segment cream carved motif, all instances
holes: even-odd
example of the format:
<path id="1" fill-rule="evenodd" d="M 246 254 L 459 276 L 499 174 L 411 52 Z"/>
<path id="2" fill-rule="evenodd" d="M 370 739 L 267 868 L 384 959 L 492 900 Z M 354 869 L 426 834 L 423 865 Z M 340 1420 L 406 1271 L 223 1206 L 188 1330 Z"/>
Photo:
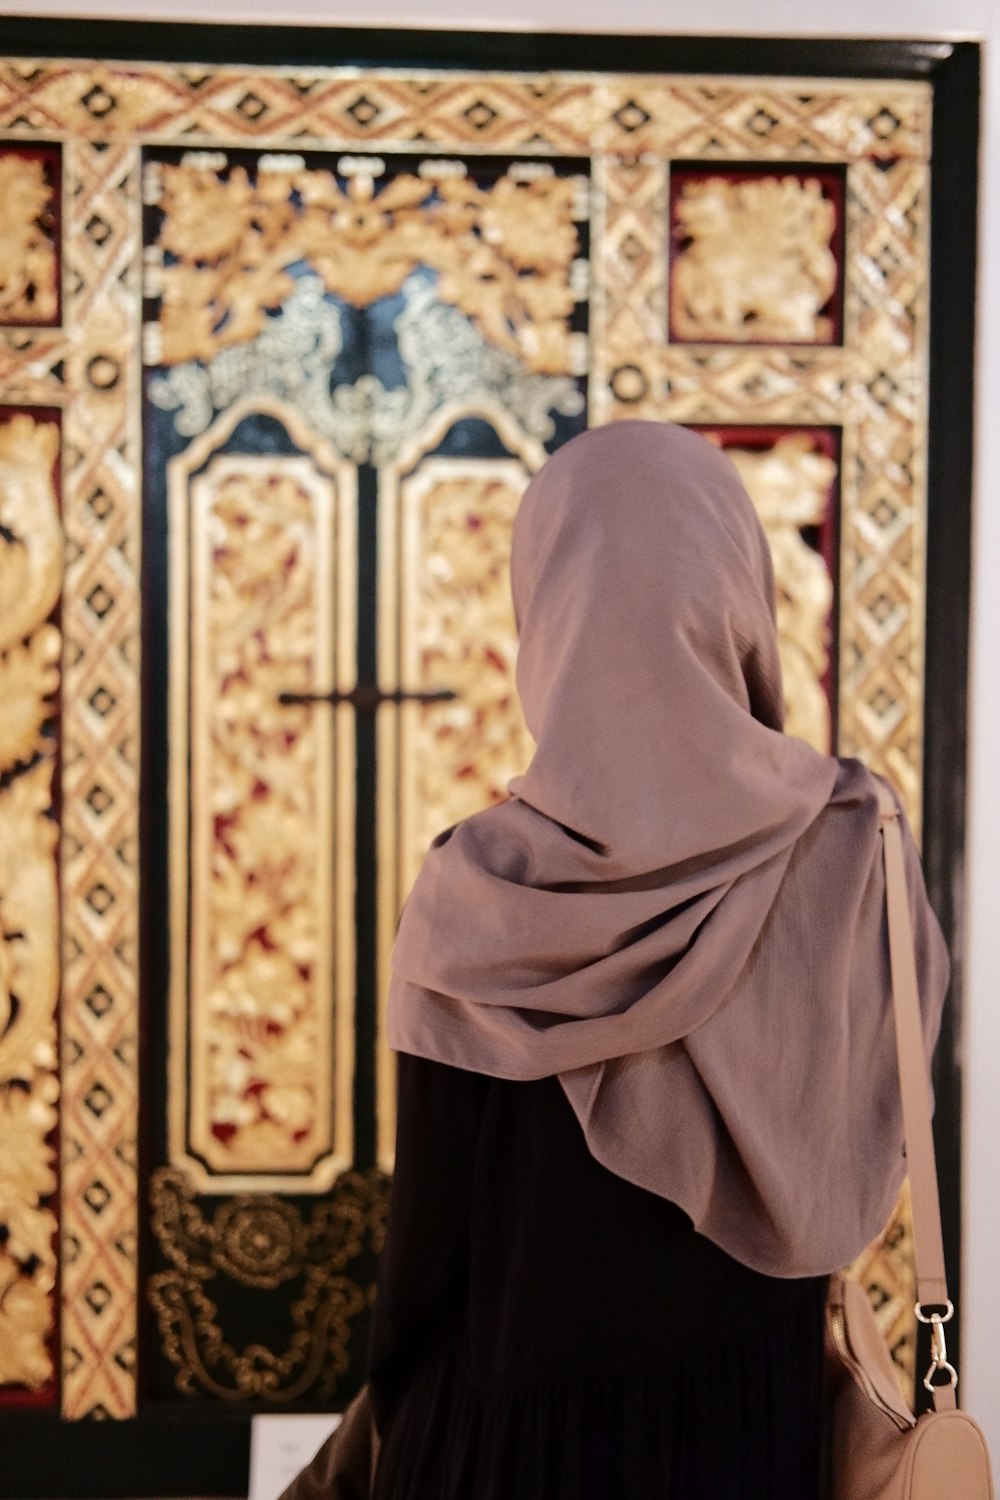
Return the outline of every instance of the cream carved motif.
<path id="1" fill-rule="evenodd" d="M 823 682 L 830 665 L 830 618 L 834 594 L 833 583 L 824 559 L 803 539 L 803 528 L 820 525 L 827 517 L 830 491 L 837 475 L 834 459 L 818 450 L 808 433 L 780 437 L 773 446 L 761 452 L 735 446 L 726 450 L 738 469 L 767 532 L 775 569 L 778 637 L 781 656 L 787 732 L 806 740 L 825 754 L 831 750 L 831 713 Z"/>
<path id="2" fill-rule="evenodd" d="M 819 180 L 807 176 L 787 175 L 734 181 L 720 175 L 684 183 L 677 208 L 679 248 L 671 277 L 671 321 L 674 337 L 690 340 L 831 342 L 833 321 L 821 313 L 836 288 L 838 265 L 830 243 L 836 223 L 834 205 L 824 196 Z"/>
<path id="3" fill-rule="evenodd" d="M 352 461 L 386 465 L 450 403 L 499 402 L 533 437 L 547 441 L 555 434 L 554 415 L 579 416 L 585 407 L 577 379 L 528 371 L 516 357 L 488 342 L 482 332 L 458 309 L 440 301 L 434 286 L 419 274 L 410 275 L 400 290 L 400 307 L 392 322 L 405 381 L 388 387 L 372 372 L 331 385 L 330 372 L 343 346 L 342 314 L 315 273 L 300 274 L 287 300 L 249 343 L 220 350 L 207 365 L 194 359 L 159 371 L 149 382 L 151 403 L 171 413 L 177 431 L 189 436 L 207 430 L 215 411 L 226 411 L 236 399 L 257 395 L 277 398 L 300 413 L 315 434 L 328 438 L 337 450 Z"/>
<path id="4" fill-rule="evenodd" d="M 0 322 L 49 322 L 55 317 L 57 309 L 57 254 L 52 232 L 53 190 L 46 178 L 44 163 L 40 159 L 13 151 L 0 151 L 0 222 L 4 227 L 0 239 Z"/>
<path id="5" fill-rule="evenodd" d="M 160 358 L 168 366 L 192 359 L 208 360 L 221 349 L 250 340 L 263 330 L 267 310 L 279 307 L 295 288 L 289 267 L 302 260 L 314 267 L 327 290 L 359 308 L 398 291 L 417 265 L 437 271 L 439 298 L 462 309 L 495 346 L 517 356 L 530 371 L 559 374 L 571 367 L 570 318 L 575 303 L 567 272 L 576 252 L 577 183 L 571 178 L 543 175 L 520 182 L 506 175 L 485 189 L 461 173 L 432 180 L 405 172 L 390 177 L 380 189 L 370 170 L 352 173 L 343 189 L 330 171 L 260 172 L 255 184 L 240 165 L 223 178 L 211 169 L 163 164 L 160 204 L 165 219 L 157 242 L 166 253 L 157 281 L 161 291 Z"/>
<path id="6" fill-rule="evenodd" d="M 51 813 L 56 742 L 45 731 L 59 686 L 60 635 L 49 619 L 58 602 L 62 583 L 62 535 L 52 477 L 59 446 L 57 425 L 20 412 L 0 422 L 0 1018 L 0 1385 L 44 1386 L 54 1377 L 53 1350 L 56 1218 L 49 1203 L 57 1185 L 51 1135 L 57 1123 L 56 1010 L 59 986 L 59 922 L 56 865 L 57 826 Z"/>

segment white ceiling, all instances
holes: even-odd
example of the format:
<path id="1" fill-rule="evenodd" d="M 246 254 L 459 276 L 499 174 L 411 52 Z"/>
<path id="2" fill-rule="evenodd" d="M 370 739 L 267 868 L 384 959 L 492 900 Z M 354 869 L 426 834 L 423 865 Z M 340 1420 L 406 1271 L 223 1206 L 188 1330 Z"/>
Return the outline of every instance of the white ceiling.
<path id="1" fill-rule="evenodd" d="M 207 7 L 204 0 L 6 0 L 5 15 L 24 15 L 248 23 L 275 25 L 344 25 L 475 30 L 754 35 L 892 37 L 971 39 L 987 34 L 996 0 L 839 0 L 837 7 L 808 7 L 800 0 L 667 0 L 587 0 L 479 0 L 473 17 L 467 0 L 329 0 L 215 0 Z"/>

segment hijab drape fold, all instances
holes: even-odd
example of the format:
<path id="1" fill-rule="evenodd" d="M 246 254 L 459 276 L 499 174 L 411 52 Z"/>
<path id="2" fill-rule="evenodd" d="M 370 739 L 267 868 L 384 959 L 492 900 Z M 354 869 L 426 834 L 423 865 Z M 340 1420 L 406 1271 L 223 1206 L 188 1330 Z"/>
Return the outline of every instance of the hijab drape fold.
<path id="1" fill-rule="evenodd" d="M 528 768 L 507 783 L 509 798 L 443 830 L 432 842 L 404 906 L 390 958 L 388 1041 L 393 1048 L 514 1080 L 557 1074 L 594 1156 L 617 1174 L 679 1204 L 702 1232 L 743 1263 L 778 1277 L 820 1274 L 843 1266 L 876 1237 L 892 1211 L 905 1171 L 888 961 L 876 777 L 856 758 L 825 756 L 785 733 L 772 561 L 765 533 L 731 460 L 706 439 L 674 424 L 627 420 L 585 433 L 560 448 L 530 482 L 514 520 L 510 581 L 519 638 L 515 682 L 536 748 Z M 926 1043 L 937 1040 L 949 971 L 946 946 L 926 895 L 918 852 L 902 817 Z"/>

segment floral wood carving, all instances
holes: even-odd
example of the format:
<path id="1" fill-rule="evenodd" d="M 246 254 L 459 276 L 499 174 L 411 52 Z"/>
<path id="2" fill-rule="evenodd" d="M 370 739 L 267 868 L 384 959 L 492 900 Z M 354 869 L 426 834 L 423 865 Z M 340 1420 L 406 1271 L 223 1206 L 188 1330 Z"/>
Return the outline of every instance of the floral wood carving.
<path id="1" fill-rule="evenodd" d="M 57 1122 L 56 1010 L 59 984 L 59 925 L 56 868 L 57 826 L 51 815 L 55 744 L 45 729 L 59 685 L 60 635 L 49 619 L 58 602 L 62 580 L 61 531 L 52 475 L 60 441 L 57 424 L 21 412 L 0 423 L 0 1385 L 46 1386 L 54 1375 L 50 1336 L 54 1321 L 53 1296 L 56 1278 L 55 1217 L 47 1201 L 57 1186 L 50 1136 Z"/>
<path id="2" fill-rule="evenodd" d="M 384 1220 L 388 1181 L 380 1171 L 342 1173 L 329 1197 L 317 1200 L 307 1219 L 289 1201 L 273 1195 L 245 1194 L 221 1202 L 210 1219 L 200 1209 L 190 1181 L 179 1169 L 164 1167 L 154 1173 L 150 1184 L 152 1230 L 171 1267 L 151 1277 L 147 1290 L 158 1321 L 164 1353 L 177 1368 L 176 1385 L 186 1396 L 209 1395 L 230 1402 L 265 1399 L 278 1404 L 297 1400 L 305 1394 L 330 1396 L 348 1365 L 352 1321 L 369 1305 L 370 1293 L 349 1274 L 353 1265 L 368 1249 L 377 1253 Z M 225 1336 L 218 1305 L 206 1290 L 219 1275 L 259 1294 L 277 1295 L 286 1284 L 293 1295 L 287 1306 L 292 1332 L 284 1352 L 276 1353 L 255 1341 L 238 1350 Z"/>
<path id="3" fill-rule="evenodd" d="M 718 175 L 684 183 L 677 205 L 675 235 L 680 242 L 671 273 L 671 326 L 674 337 L 685 340 L 831 343 L 833 336 L 833 320 L 822 312 L 837 284 L 837 261 L 830 244 L 836 221 L 835 208 L 815 177 L 793 174 L 734 181 Z"/>
<path id="4" fill-rule="evenodd" d="M 66 180 L 66 327 L 0 338 L 3 391 L 8 402 L 59 405 L 73 380 L 64 462 L 70 549 L 65 591 L 64 854 L 63 1245 L 61 1282 L 63 1415 L 129 1417 L 135 1413 L 136 1178 L 132 1160 L 139 1079 L 134 852 L 137 811 L 138 538 L 143 495 L 137 423 L 143 276 L 156 270 L 152 245 L 143 261 L 140 155 L 191 148 L 379 153 L 465 154 L 480 164 L 494 153 L 589 158 L 592 189 L 588 420 L 591 425 L 625 415 L 703 424 L 842 425 L 839 746 L 888 772 L 901 788 L 916 829 L 921 807 L 929 186 L 932 86 L 927 80 L 810 79 L 805 94 L 787 79 L 602 73 L 586 75 L 204 64 L 192 73 L 168 62 L 19 57 L 0 75 L 0 117 L 11 149 L 61 139 Z M 668 339 L 668 176 L 678 161 L 716 172 L 721 160 L 821 176 L 820 164 L 841 163 L 845 176 L 843 348 L 769 345 L 741 333 L 706 344 Z M 350 430 L 352 459 L 385 463 L 418 435 L 442 398 L 466 399 L 487 359 L 481 350 L 453 354 L 469 320 L 454 307 L 417 305 L 437 293 L 425 271 L 411 273 L 413 324 L 404 385 L 387 389 L 364 379 L 337 392 L 336 421 Z M 272 379 L 301 377 L 298 350 L 265 348 L 262 339 L 221 349 L 230 366 L 176 365 L 161 378 L 212 374 L 217 412 L 241 396 L 239 357 L 252 348 Z M 894 1285 L 893 1306 L 913 1325 L 909 1209 L 901 1199 L 897 1272 L 880 1249 L 864 1279 L 874 1295 Z M 546 443 L 554 377 L 522 371 L 499 399 Z M 84 372 L 94 352 L 119 358 L 124 378 L 102 392 L 88 386 Z M 113 586 L 114 606 L 99 620 L 86 600 L 98 572 Z M 96 1074 L 109 1083 L 115 1101 L 98 1123 L 86 1098 Z M 97 1158 L 111 1199 L 100 1215 L 83 1197 Z M 98 920 L 88 900 L 98 878 L 116 898 L 109 917 Z M 97 820 L 85 798 L 92 786 L 114 798 L 113 810 Z M 78 956 L 95 930 L 101 938 L 98 967 Z M 896 1345 L 912 1386 L 912 1342 Z M 433 407 L 415 354 L 431 369 Z M 181 430 L 203 432 L 214 413 Z M 307 393 L 279 391 L 295 406 Z M 491 345 L 496 362 L 516 360 Z"/>
<path id="5" fill-rule="evenodd" d="M 4 227 L 0 239 L 0 323 L 52 323 L 56 317 L 58 305 L 58 259 L 54 236 L 54 193 L 41 158 L 16 151 L 0 152 L 0 223 Z"/>
<path id="6" fill-rule="evenodd" d="M 422 265 L 439 273 L 438 296 L 463 310 L 495 346 L 518 355 L 532 372 L 561 373 L 570 369 L 572 340 L 569 324 L 575 301 L 568 272 L 579 245 L 574 220 L 580 210 L 576 179 L 543 174 L 524 181 L 505 176 L 484 189 L 463 174 L 434 180 L 404 172 L 389 178 L 379 191 L 372 172 L 357 172 L 343 189 L 331 171 L 260 171 L 254 183 L 241 165 L 224 178 L 210 168 L 163 164 L 159 205 L 165 218 L 157 242 L 166 255 L 158 278 L 162 295 L 160 356 L 164 364 L 210 359 L 221 349 L 250 340 L 262 331 L 267 311 L 277 309 L 295 289 L 290 267 L 304 260 L 321 276 L 326 289 L 358 308 L 398 291 L 412 270 Z"/>
<path id="7" fill-rule="evenodd" d="M 452 823 L 506 796 L 505 783 L 530 760 L 533 747 L 514 684 L 517 638 L 510 597 L 509 570 L 510 540 L 515 514 L 531 474 L 526 464 L 516 461 L 481 463 L 430 459 L 401 484 L 405 504 L 419 511 L 419 555 L 409 560 L 406 632 L 421 688 L 451 685 L 457 693 L 455 701 L 413 716 L 410 762 L 401 773 L 416 779 L 407 801 L 414 811 L 414 827 L 407 832 L 414 869 L 442 820 Z"/>
<path id="8" fill-rule="evenodd" d="M 214 1191 L 287 1173 L 291 1190 L 326 1187 L 350 1159 L 350 1038 L 334 955 L 332 728 L 329 710 L 281 703 L 282 692 L 327 690 L 335 668 L 329 619 L 337 482 L 307 457 L 218 454 L 189 483 L 182 466 L 173 471 L 172 518 L 175 536 L 172 619 L 178 645 L 174 663 L 172 808 L 176 809 L 174 959 L 177 981 L 171 999 L 173 1050 L 188 1061 L 172 1073 L 171 1122 L 173 1160 Z"/>
<path id="9" fill-rule="evenodd" d="M 803 528 L 819 525 L 826 519 L 830 489 L 836 477 L 835 460 L 817 449 L 808 432 L 781 437 L 772 447 L 761 452 L 731 446 L 726 451 L 737 467 L 765 527 L 775 566 L 778 635 L 781 657 L 787 732 L 805 739 L 824 754 L 831 752 L 831 712 L 824 682 L 830 666 L 833 583 L 824 559 L 803 537 Z"/>

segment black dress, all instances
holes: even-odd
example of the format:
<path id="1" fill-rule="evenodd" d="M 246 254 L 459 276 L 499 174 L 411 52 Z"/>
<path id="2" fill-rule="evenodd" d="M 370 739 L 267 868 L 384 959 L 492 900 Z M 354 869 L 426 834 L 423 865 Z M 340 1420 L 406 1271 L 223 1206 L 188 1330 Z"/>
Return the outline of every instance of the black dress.
<path id="1" fill-rule="evenodd" d="M 380 1263 L 369 1359 L 370 1388 L 382 1446 L 375 1487 L 376 1500 L 816 1500 L 821 1493 L 823 1309 L 828 1278 L 775 1279 L 746 1268 L 698 1233 L 680 1208 L 619 1178 L 595 1161 L 557 1078 L 514 1083 L 400 1054 L 397 1150 L 386 1242 Z"/>

